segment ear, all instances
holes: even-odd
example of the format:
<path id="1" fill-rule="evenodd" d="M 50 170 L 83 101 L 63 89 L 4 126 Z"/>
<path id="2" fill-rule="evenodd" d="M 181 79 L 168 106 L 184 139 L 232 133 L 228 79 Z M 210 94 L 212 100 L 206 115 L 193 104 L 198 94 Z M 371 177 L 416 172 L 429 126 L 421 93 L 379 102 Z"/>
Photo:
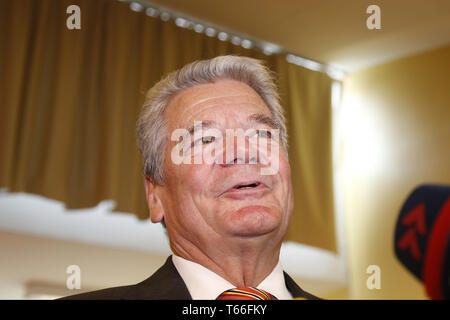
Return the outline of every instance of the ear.
<path id="1" fill-rule="evenodd" d="M 149 178 L 151 177 L 146 176 L 145 179 L 145 183 L 146 197 L 148 205 L 150 212 L 150 216 L 151 220 L 153 223 L 157 223 L 162 221 L 164 217 L 164 209 L 163 209 L 161 201 L 159 197 L 156 193 L 156 191 L 159 187 Z"/>

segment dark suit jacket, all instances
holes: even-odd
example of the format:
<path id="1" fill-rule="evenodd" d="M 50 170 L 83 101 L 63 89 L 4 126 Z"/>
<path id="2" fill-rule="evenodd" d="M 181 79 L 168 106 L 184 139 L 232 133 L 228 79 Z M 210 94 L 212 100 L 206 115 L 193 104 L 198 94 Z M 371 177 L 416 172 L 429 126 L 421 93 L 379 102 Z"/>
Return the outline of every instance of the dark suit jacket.
<path id="1" fill-rule="evenodd" d="M 86 300 L 137 300 L 191 300 L 192 298 L 182 278 L 174 265 L 170 256 L 166 261 L 164 265 L 157 270 L 154 274 L 145 280 L 137 284 L 133 285 L 116 287 L 95 291 L 69 296 L 61 299 Z M 317 297 L 301 289 L 288 274 L 284 272 L 286 287 L 294 297 L 300 297 L 308 299 L 318 299 Z"/>

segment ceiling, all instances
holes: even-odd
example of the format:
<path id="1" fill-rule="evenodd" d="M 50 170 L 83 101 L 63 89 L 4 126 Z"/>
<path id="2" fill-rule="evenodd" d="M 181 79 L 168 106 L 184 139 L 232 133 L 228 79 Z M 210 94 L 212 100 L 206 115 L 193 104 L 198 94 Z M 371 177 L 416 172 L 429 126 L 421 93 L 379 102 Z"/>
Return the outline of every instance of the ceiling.
<path id="1" fill-rule="evenodd" d="M 450 0 L 408 0 L 382 1 L 348 0 L 342 1 L 320 0 L 232 0 L 222 1 L 200 0 L 152 0 L 147 2 L 155 5 L 203 22 L 209 22 L 216 26 L 261 40 L 277 44 L 286 50 L 305 58 L 332 65 L 348 72 L 352 71 L 437 47 L 444 46 L 450 43 Z M 366 25 L 366 20 L 371 15 L 365 12 L 370 4 L 378 4 L 381 12 L 381 30 L 369 30 Z"/>

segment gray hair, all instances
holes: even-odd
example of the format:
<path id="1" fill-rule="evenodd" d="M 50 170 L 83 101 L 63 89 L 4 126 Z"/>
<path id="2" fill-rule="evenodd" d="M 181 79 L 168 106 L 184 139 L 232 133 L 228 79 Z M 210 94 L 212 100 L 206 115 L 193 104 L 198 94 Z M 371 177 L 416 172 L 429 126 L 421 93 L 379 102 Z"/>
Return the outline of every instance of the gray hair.
<path id="1" fill-rule="evenodd" d="M 280 132 L 280 141 L 287 154 L 287 136 L 285 120 L 273 74 L 268 67 L 264 65 L 262 61 L 246 57 L 227 55 L 207 60 L 196 61 L 189 64 L 180 69 L 169 74 L 153 86 L 147 93 L 137 124 L 137 143 L 143 159 L 143 174 L 151 179 L 156 184 L 163 185 L 164 179 L 164 173 L 163 166 L 166 140 L 167 136 L 167 122 L 165 118 L 164 111 L 174 96 L 184 90 L 200 84 L 214 83 L 223 79 L 237 80 L 246 84 L 258 93 L 269 109 L 276 125 Z"/>

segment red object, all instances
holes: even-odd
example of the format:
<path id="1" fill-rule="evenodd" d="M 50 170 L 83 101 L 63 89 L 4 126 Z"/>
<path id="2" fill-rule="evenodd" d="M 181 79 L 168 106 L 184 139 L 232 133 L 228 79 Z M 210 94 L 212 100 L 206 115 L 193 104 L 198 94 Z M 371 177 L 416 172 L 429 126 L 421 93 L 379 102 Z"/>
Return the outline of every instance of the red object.
<path id="1" fill-rule="evenodd" d="M 443 271 L 443 264 L 446 248 L 446 244 L 448 246 L 450 225 L 450 197 L 448 197 L 441 209 L 434 224 L 434 226 L 429 237 L 426 253 L 423 275 L 427 293 L 431 299 L 445 299 L 441 283 Z"/>
<path id="2" fill-rule="evenodd" d="M 278 300 L 277 298 L 266 291 L 259 289 L 255 287 L 243 287 L 239 288 L 236 288 L 225 291 L 216 298 L 216 300 Z"/>
<path id="3" fill-rule="evenodd" d="M 416 232 L 422 235 L 426 235 L 425 210 L 425 204 L 421 203 L 403 217 L 401 221 L 403 225 L 408 226 L 413 226 L 399 239 L 397 243 L 397 247 L 403 250 L 409 249 L 413 258 L 418 261 L 422 258 L 422 254 L 419 247 L 417 236 Z"/>

